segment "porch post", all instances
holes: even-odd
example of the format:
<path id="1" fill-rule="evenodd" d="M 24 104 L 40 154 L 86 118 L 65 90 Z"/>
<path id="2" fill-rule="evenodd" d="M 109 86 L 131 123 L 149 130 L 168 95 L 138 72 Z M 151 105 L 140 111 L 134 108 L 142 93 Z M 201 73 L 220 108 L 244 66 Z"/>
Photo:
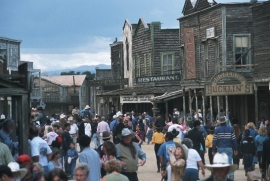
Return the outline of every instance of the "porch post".
<path id="1" fill-rule="evenodd" d="M 186 121 L 186 114 L 185 101 L 185 90 L 184 88 L 182 92 L 183 100 L 183 120 Z"/>
<path id="2" fill-rule="evenodd" d="M 212 96 L 210 96 L 210 110 L 211 120 L 210 118 L 211 122 L 213 122 L 213 113 L 212 100 Z"/>
<path id="3" fill-rule="evenodd" d="M 254 84 L 254 88 L 255 102 L 255 122 L 257 127 L 258 123 L 258 118 L 259 120 L 258 115 L 258 98 L 257 94 L 258 88 L 256 84 Z"/>
<path id="4" fill-rule="evenodd" d="M 167 122 L 168 118 L 168 101 L 166 101 L 165 104 L 166 113 L 166 117 L 165 117 Z"/>
<path id="5" fill-rule="evenodd" d="M 221 97 L 217 96 L 217 100 L 218 112 L 218 116 L 219 118 L 220 107 L 220 103 L 219 98 Z"/>
<path id="6" fill-rule="evenodd" d="M 206 119 L 205 110 L 205 105 L 204 94 L 204 90 L 202 90 L 201 94 L 202 92 L 202 99 L 203 113 L 203 118 L 204 126 L 206 122 L 205 117 Z"/>
<path id="7" fill-rule="evenodd" d="M 228 103 L 228 96 L 227 95 L 225 96 L 226 102 L 226 114 L 227 120 L 229 120 L 229 116 Z"/>
<path id="8" fill-rule="evenodd" d="M 199 116 L 198 111 L 198 100 L 197 96 L 196 89 L 194 89 L 195 99 L 196 103 L 195 101 L 196 105 L 196 110 L 197 118 L 199 121 L 199 117 L 198 114 Z"/>
<path id="9" fill-rule="evenodd" d="M 191 99 L 191 90 L 189 88 L 189 106 L 190 116 L 192 116 L 192 112 Z"/>

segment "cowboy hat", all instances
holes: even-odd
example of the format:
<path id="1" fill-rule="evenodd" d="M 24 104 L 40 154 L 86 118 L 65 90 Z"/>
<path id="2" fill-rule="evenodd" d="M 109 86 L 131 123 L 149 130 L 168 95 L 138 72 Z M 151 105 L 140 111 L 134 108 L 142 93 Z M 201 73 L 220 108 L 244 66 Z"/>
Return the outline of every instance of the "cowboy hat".
<path id="1" fill-rule="evenodd" d="M 229 173 L 234 171 L 238 169 L 237 168 L 238 166 L 234 164 L 229 164 L 228 160 L 228 155 L 225 153 L 216 153 L 214 156 L 213 160 L 213 164 L 212 165 L 210 164 L 206 164 L 205 167 L 206 168 L 211 171 L 213 171 L 213 168 L 217 168 L 230 167 Z"/>
<path id="2" fill-rule="evenodd" d="M 210 132 L 214 132 L 215 128 L 214 126 L 211 126 L 209 129 Z"/>
<path id="3" fill-rule="evenodd" d="M 198 109 L 198 113 L 201 113 L 201 109 Z"/>
<path id="4" fill-rule="evenodd" d="M 74 120 L 73 119 L 73 117 L 71 115 L 68 119 L 68 121 Z"/>
<path id="5" fill-rule="evenodd" d="M 186 145 L 176 142 L 175 141 L 175 146 L 176 148 L 179 147 L 183 150 L 184 158 L 186 161 L 188 157 L 188 149 Z"/>
<path id="6" fill-rule="evenodd" d="M 132 139 L 135 135 L 136 134 L 127 128 L 123 128 L 122 131 L 121 135 L 118 135 L 118 136 L 121 140 L 122 138 L 123 137 L 131 135 Z"/>
<path id="7" fill-rule="evenodd" d="M 65 118 L 65 114 L 62 113 L 60 116 L 60 119 Z"/>
<path id="8" fill-rule="evenodd" d="M 0 119 L 5 119 L 5 116 L 6 115 L 2 114 Z"/>
<path id="9" fill-rule="evenodd" d="M 223 116 L 219 117 L 220 118 L 216 121 L 219 123 L 225 123 L 226 121 L 225 117 Z"/>
<path id="10" fill-rule="evenodd" d="M 20 177 L 21 180 L 26 174 L 27 172 L 27 169 L 25 168 L 20 169 L 20 167 L 18 163 L 16 162 L 10 162 L 8 165 L 8 166 L 11 170 L 13 172 L 19 172 L 20 174 L 19 178 Z"/>
<path id="11" fill-rule="evenodd" d="M 109 132 L 108 131 L 104 131 L 102 135 L 102 139 L 109 139 L 111 136 Z"/>
<path id="12" fill-rule="evenodd" d="M 192 121 L 193 120 L 191 116 L 188 116 L 187 119 L 187 121 Z"/>
<path id="13" fill-rule="evenodd" d="M 90 106 L 88 105 L 86 105 L 85 109 L 90 109 Z"/>

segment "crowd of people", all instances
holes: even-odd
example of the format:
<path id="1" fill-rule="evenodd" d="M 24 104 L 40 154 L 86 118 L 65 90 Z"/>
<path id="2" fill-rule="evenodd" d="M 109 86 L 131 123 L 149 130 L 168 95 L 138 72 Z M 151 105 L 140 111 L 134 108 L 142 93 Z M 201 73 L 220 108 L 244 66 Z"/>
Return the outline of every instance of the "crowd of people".
<path id="1" fill-rule="evenodd" d="M 42 108 L 32 109 L 32 119 L 28 132 L 30 153 L 20 155 L 15 151 L 19 144 L 12 141 L 11 136 L 15 126 L 13 119 L 4 119 L 0 134 L 0 180 L 6 180 L 11 179 L 29 181 L 59 180 L 94 181 L 109 181 L 113 180 L 126 181 L 139 181 L 137 173 L 139 166 L 143 166 L 146 162 L 146 153 L 141 149 L 141 144 L 154 144 L 153 152 L 156 156 L 157 171 L 165 181 L 192 181 L 199 180 L 199 171 L 205 177 L 205 169 L 210 170 L 212 174 L 205 180 L 226 181 L 235 180 L 234 173 L 239 167 L 240 159 L 243 159 L 245 175 L 254 170 L 256 164 L 258 164 L 262 178 L 266 179 L 268 175 L 267 170 L 270 163 L 270 138 L 270 127 L 269 120 L 261 119 L 257 128 L 252 122 L 248 123 L 242 132 L 237 124 L 232 124 L 221 109 L 214 122 L 208 120 L 203 124 L 201 109 L 188 115 L 185 122 L 183 118 L 183 113 L 175 108 L 170 116 L 165 117 L 159 113 L 152 117 L 146 112 L 139 114 L 134 110 L 123 114 L 112 106 L 108 116 L 101 116 L 93 114 L 89 105 L 80 111 L 76 106 L 69 115 L 61 114 L 58 118 L 55 114 L 48 118 Z M 207 164 L 204 156 L 208 149 L 209 164 Z M 93 138 L 93 148 L 90 148 L 90 143 Z"/>

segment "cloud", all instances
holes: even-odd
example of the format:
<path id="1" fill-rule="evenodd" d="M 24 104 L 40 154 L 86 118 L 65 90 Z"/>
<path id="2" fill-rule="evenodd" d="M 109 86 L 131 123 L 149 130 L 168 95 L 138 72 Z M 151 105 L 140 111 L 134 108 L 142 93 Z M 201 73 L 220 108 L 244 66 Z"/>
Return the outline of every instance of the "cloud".
<path id="1" fill-rule="evenodd" d="M 57 48 L 52 51 L 49 49 L 44 50 L 44 49 L 22 49 L 21 54 L 21 60 L 33 62 L 35 69 L 41 69 L 42 72 L 46 71 L 55 70 L 60 70 L 68 68 L 75 68 L 82 65 L 93 65 L 104 64 L 111 65 L 110 54 L 110 46 L 108 45 L 112 43 L 112 40 L 110 38 L 102 37 L 94 37 L 92 38 L 88 38 L 85 44 L 77 47 L 65 48 Z"/>
<path id="2" fill-rule="evenodd" d="M 92 65 L 105 64 L 109 65 L 111 63 L 110 58 L 110 52 L 98 52 L 96 53 L 83 53 L 63 54 L 21 54 L 21 59 L 27 61 L 33 62 L 34 64 L 34 68 L 37 69 L 41 69 L 41 72 L 53 70 L 59 70 L 69 68 L 75 68 L 82 65 Z"/>

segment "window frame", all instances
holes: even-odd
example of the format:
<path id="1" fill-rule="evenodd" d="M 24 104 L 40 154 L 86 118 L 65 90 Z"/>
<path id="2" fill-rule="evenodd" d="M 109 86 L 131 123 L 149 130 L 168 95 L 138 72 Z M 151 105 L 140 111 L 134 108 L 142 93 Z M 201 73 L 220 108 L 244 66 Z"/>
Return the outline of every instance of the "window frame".
<path id="1" fill-rule="evenodd" d="M 251 46 L 251 34 L 233 34 L 233 64 L 235 63 L 236 59 L 236 38 L 239 37 L 247 37 L 248 39 L 248 45 L 247 50 L 249 50 L 246 56 L 247 56 L 248 59 L 245 65 L 251 64 L 252 60 L 251 61 L 252 56 L 251 58 L 251 51 L 253 50 L 250 50 Z M 244 67 L 234 67 L 234 70 L 237 71 L 251 71 L 252 66 L 248 66 Z M 240 64 L 243 65 L 245 64 Z"/>
<path id="2" fill-rule="evenodd" d="M 175 52 L 161 52 L 160 55 L 161 65 L 160 69 L 161 69 L 160 73 L 161 71 L 161 75 L 169 75 L 174 74 L 175 64 Z M 171 74 L 164 74 L 164 73 L 163 66 L 164 68 L 163 61 L 163 57 L 167 55 L 172 55 L 172 61 Z"/>

